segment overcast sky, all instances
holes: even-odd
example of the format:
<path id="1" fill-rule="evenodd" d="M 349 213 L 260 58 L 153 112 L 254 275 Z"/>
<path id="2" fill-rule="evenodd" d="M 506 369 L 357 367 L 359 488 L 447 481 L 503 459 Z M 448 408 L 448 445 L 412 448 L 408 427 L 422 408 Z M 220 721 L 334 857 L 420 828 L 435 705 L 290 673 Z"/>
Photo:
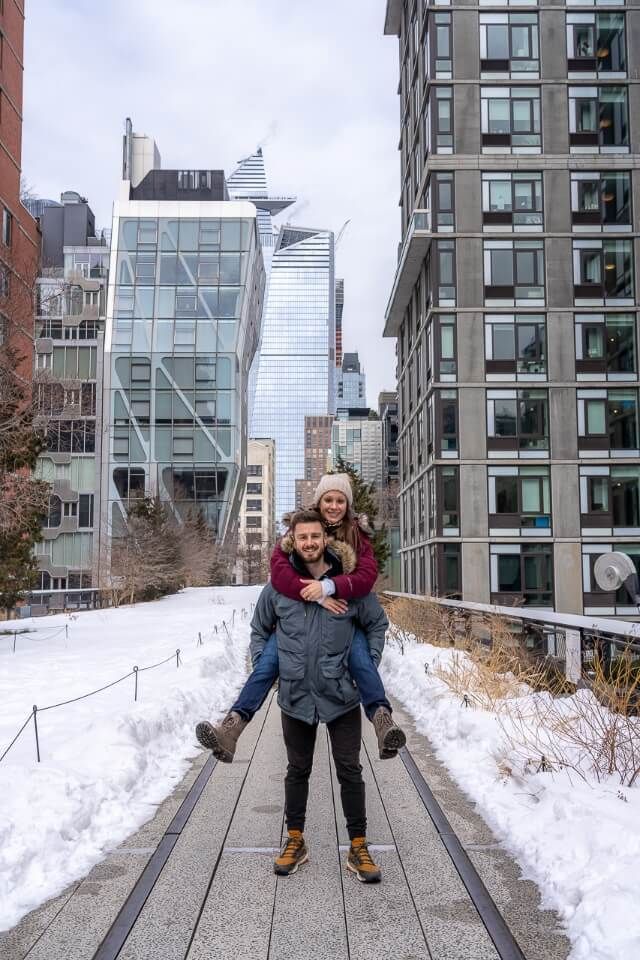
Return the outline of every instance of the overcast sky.
<path id="1" fill-rule="evenodd" d="M 368 402 L 375 407 L 379 390 L 395 388 L 394 340 L 382 339 L 384 311 L 392 283 L 399 233 L 397 39 L 383 36 L 385 0 L 104 0 L 28 0 L 26 7 L 23 154 L 24 177 L 37 195 L 58 200 L 63 189 L 75 189 L 88 198 L 99 226 L 110 226 L 111 208 L 121 171 L 121 140 L 125 117 L 131 116 L 135 130 L 156 138 L 165 168 L 222 168 L 230 175 L 238 161 L 262 143 L 271 192 L 298 196 L 290 221 L 339 231 L 345 220 L 350 220 L 337 251 L 337 275 L 345 277 L 344 349 L 358 351 L 367 375 Z"/>

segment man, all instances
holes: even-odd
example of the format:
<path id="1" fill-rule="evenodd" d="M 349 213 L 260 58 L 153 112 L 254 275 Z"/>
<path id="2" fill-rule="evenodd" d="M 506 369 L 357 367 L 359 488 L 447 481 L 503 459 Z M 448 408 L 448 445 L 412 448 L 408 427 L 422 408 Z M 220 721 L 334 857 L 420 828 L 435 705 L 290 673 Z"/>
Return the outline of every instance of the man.
<path id="1" fill-rule="evenodd" d="M 326 722 L 341 793 L 341 800 L 351 843 L 346 866 L 364 882 L 378 882 L 382 876 L 367 849 L 365 791 L 360 762 L 361 716 L 359 694 L 347 670 L 349 649 L 356 621 L 366 633 L 373 658 L 380 660 L 388 622 L 375 594 L 349 603 L 344 614 L 333 614 L 317 603 L 292 600 L 276 592 L 268 583 L 260 595 L 251 624 L 251 656 L 255 663 L 275 626 L 280 673 L 278 700 L 282 713 L 282 725 L 288 760 L 285 782 L 285 812 L 289 837 L 274 864 L 275 873 L 285 876 L 294 873 L 309 857 L 303 834 L 309 786 L 318 722 Z M 329 550 L 324 526 L 316 511 L 300 511 L 291 518 L 291 529 L 294 545 L 290 561 L 302 575 L 317 579 L 340 574 L 342 567 L 334 544 Z"/>

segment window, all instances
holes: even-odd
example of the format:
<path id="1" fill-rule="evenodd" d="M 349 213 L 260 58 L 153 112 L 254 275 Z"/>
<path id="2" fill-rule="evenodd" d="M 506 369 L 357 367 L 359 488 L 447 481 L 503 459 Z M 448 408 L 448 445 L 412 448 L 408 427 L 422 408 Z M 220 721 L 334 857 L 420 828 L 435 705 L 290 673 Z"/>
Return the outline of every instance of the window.
<path id="1" fill-rule="evenodd" d="M 532 314 L 486 314 L 485 319 L 485 365 L 488 380 L 523 377 L 533 377 L 543 380 L 546 376 L 546 325 L 544 316 Z"/>
<path id="2" fill-rule="evenodd" d="M 137 237 L 138 246 L 157 245 L 158 233 L 158 223 L 154 220 L 138 220 Z"/>
<path id="3" fill-rule="evenodd" d="M 174 456 L 193 456 L 194 448 L 194 441 L 192 436 L 173 436 L 173 452 Z"/>
<path id="4" fill-rule="evenodd" d="M 432 211 L 434 225 L 436 230 L 442 232 L 450 232 L 454 230 L 455 222 L 454 213 L 455 209 L 454 200 L 454 176 L 452 172 L 432 173 L 426 189 L 425 204 L 426 208 Z"/>
<path id="5" fill-rule="evenodd" d="M 593 153 L 595 149 L 602 153 L 610 152 L 629 153 L 627 89 L 623 87 L 606 86 L 602 87 L 577 86 L 569 88 L 569 108 L 570 150 L 574 153 Z"/>
<path id="6" fill-rule="evenodd" d="M 544 241 L 523 240 L 521 241 L 484 241 L 484 254 L 485 303 L 493 302 L 497 305 L 543 305 L 545 300 Z"/>
<path id="7" fill-rule="evenodd" d="M 491 576 L 492 602 L 511 604 L 516 597 L 526 605 L 539 606 L 551 606 L 553 602 L 553 553 L 551 544 L 496 544 L 491 546 Z"/>
<path id="8" fill-rule="evenodd" d="M 637 389 L 590 390 L 580 389 L 577 391 L 578 403 L 578 439 L 579 455 L 604 456 L 638 456 L 638 438 Z"/>
<path id="9" fill-rule="evenodd" d="M 455 306 L 456 296 L 456 277 L 455 240 L 438 241 L 435 248 L 435 264 L 437 283 L 437 305 L 442 306 Z"/>
<path id="10" fill-rule="evenodd" d="M 446 467 L 437 467 L 437 497 L 440 507 L 437 511 L 437 517 L 439 530 L 437 534 L 442 535 L 459 536 L 459 514 L 460 510 L 459 499 L 459 471 L 457 466 L 448 466 Z"/>
<path id="11" fill-rule="evenodd" d="M 497 74 L 502 77 L 507 74 L 516 79 L 525 79 L 539 75 L 538 23 L 536 14 L 504 13 L 480 14 L 480 65 L 482 78 Z"/>
<path id="12" fill-rule="evenodd" d="M 625 587 L 621 586 L 618 591 L 607 592 L 598 587 L 594 574 L 594 568 L 597 558 L 601 555 L 615 550 L 627 554 L 635 565 L 636 569 L 640 569 L 640 545 L 628 543 L 605 543 L 601 542 L 596 544 L 583 543 L 582 561 L 585 614 L 603 615 L 608 613 L 622 615 L 637 615 L 637 607 L 632 605 Z"/>
<path id="13" fill-rule="evenodd" d="M 113 452 L 114 456 L 129 456 L 129 439 L 128 435 L 116 434 L 113 440 Z"/>
<path id="14" fill-rule="evenodd" d="M 13 227 L 12 228 L 13 221 L 13 217 L 10 211 L 5 207 L 2 208 L 2 241 L 5 246 L 11 246 Z"/>
<path id="15" fill-rule="evenodd" d="M 65 453 L 95 453 L 95 420 L 51 420 L 47 426 L 47 448 L 50 452 Z"/>
<path id="16" fill-rule="evenodd" d="M 569 78 L 590 78 L 599 75 L 621 77 L 626 76 L 625 23 L 624 13 L 596 13 L 582 12 L 567 14 L 567 50 Z"/>
<path id="17" fill-rule="evenodd" d="M 546 390 L 515 390 L 511 391 L 487 390 L 488 453 L 491 457 L 508 456 L 517 451 L 523 456 L 544 456 L 549 449 L 548 422 L 548 398 Z"/>
<path id="18" fill-rule="evenodd" d="M 535 87 L 481 87 L 481 114 L 482 148 L 484 153 L 536 154 L 541 152 L 540 113 L 540 89 Z"/>
<path id="19" fill-rule="evenodd" d="M 491 226 L 491 230 L 541 230 L 543 224 L 542 173 L 504 173 L 482 173 L 483 224 Z"/>
<path id="20" fill-rule="evenodd" d="M 457 366 L 456 359 L 456 336 L 455 315 L 432 313 L 426 330 L 427 348 L 427 363 L 426 380 L 427 384 L 431 379 L 442 380 L 455 380 Z M 422 367 L 418 366 L 417 376 L 419 389 L 423 378 Z"/>
<path id="21" fill-rule="evenodd" d="M 0 264 L 0 297 L 8 297 L 10 294 L 10 270 L 5 266 Z"/>
<path id="22" fill-rule="evenodd" d="M 453 92 L 451 87 L 441 86 L 433 86 L 430 92 L 424 116 L 424 149 L 425 155 L 432 153 L 447 154 L 454 154 L 453 125 Z"/>
<path id="23" fill-rule="evenodd" d="M 633 271 L 633 246 L 631 240 L 589 240 L 573 241 L 574 297 L 575 301 L 586 301 L 590 303 L 615 305 L 629 303 L 633 303 L 634 292 Z"/>
<path id="24" fill-rule="evenodd" d="M 428 430 L 428 451 L 436 457 L 457 457 L 457 436 L 458 419 L 457 414 L 457 390 L 437 390 L 432 393 L 427 402 Z"/>
<path id="25" fill-rule="evenodd" d="M 612 230 L 616 231 L 631 230 L 631 205 L 630 172 L 584 172 L 580 171 L 571 173 L 571 199 L 572 221 L 575 230 Z"/>
<path id="26" fill-rule="evenodd" d="M 259 476 L 261 477 L 263 473 L 263 469 L 262 465 L 248 464 L 247 467 L 247 476 Z"/>
<path id="27" fill-rule="evenodd" d="M 78 508 L 78 528 L 93 528 L 93 522 L 94 500 L 94 494 L 80 494 L 79 497 Z"/>
<path id="28" fill-rule="evenodd" d="M 204 502 L 218 500 L 224 493 L 227 475 L 224 469 L 214 471 L 210 469 L 198 470 L 183 469 L 177 470 L 166 469 L 164 473 L 165 484 L 168 490 L 173 490 L 174 498 L 178 501 L 200 501 Z"/>
<path id="29" fill-rule="evenodd" d="M 155 278 L 156 268 L 156 257 L 155 253 L 141 253 L 136 256 L 135 273 L 136 279 L 140 280 L 153 282 Z"/>
<path id="30" fill-rule="evenodd" d="M 215 360 L 199 358 L 196 362 L 195 373 L 196 381 L 202 383 L 215 383 L 216 377 L 216 365 Z"/>
<path id="31" fill-rule="evenodd" d="M 262 528 L 262 517 L 252 517 L 246 516 L 246 528 Z"/>
<path id="32" fill-rule="evenodd" d="M 151 378 L 151 365 L 147 362 L 140 362 L 132 361 L 131 366 L 131 382 L 150 382 Z"/>
<path id="33" fill-rule="evenodd" d="M 427 79 L 452 79 L 452 40 L 451 15 L 447 13 L 435 13 L 428 19 L 428 28 L 424 38 L 424 74 Z"/>
<path id="34" fill-rule="evenodd" d="M 448 597 L 452 599 L 461 599 L 462 594 L 461 575 L 461 547 L 459 543 L 432 544 L 429 548 L 431 591 L 434 595 Z"/>
<path id="35" fill-rule="evenodd" d="M 248 495 L 262 495 L 262 483 L 256 482 L 248 482 L 247 485 L 246 491 Z"/>
<path id="36" fill-rule="evenodd" d="M 42 525 L 45 528 L 55 528 L 60 526 L 62 517 L 62 502 L 58 496 L 53 495 L 49 497 L 49 502 L 48 511 Z"/>
<path id="37" fill-rule="evenodd" d="M 77 518 L 78 510 L 78 506 L 77 502 L 65 502 L 63 505 L 63 516 L 69 518 Z"/>
<path id="38" fill-rule="evenodd" d="M 246 504 L 246 508 L 247 512 L 262 512 L 262 499 L 247 499 Z"/>
<path id="39" fill-rule="evenodd" d="M 114 484 L 121 499 L 125 500 L 143 498 L 145 494 L 145 471 L 141 468 L 116 468 L 113 473 Z M 90 509 L 93 510 L 93 504 Z"/>
<path id="40" fill-rule="evenodd" d="M 637 377 L 635 315 L 614 313 L 600 314 L 575 314 L 576 363 L 576 372 L 578 380 L 599 379 L 623 380 Z"/>
<path id="41" fill-rule="evenodd" d="M 488 494 L 490 535 L 516 535 L 524 531 L 533 535 L 550 534 L 551 529 L 550 485 L 549 467 L 508 467 L 488 467 Z"/>
<path id="42" fill-rule="evenodd" d="M 606 532 L 624 536 L 628 530 L 634 536 L 640 529 L 640 470 L 639 466 L 607 467 L 589 466 L 580 468 L 580 487 L 581 521 L 583 535 L 597 535 Z"/>

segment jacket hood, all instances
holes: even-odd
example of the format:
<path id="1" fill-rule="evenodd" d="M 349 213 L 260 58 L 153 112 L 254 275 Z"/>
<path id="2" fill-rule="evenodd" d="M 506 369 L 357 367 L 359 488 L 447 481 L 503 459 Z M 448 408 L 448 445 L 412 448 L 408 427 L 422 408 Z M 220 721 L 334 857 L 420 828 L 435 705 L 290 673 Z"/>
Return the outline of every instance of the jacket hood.
<path id="1" fill-rule="evenodd" d="M 341 562 L 344 574 L 349 574 L 357 567 L 357 558 L 355 552 L 350 545 L 342 541 L 337 540 L 333 538 L 329 538 L 327 544 L 327 549 L 337 557 Z M 289 532 L 280 540 L 280 546 L 283 552 L 289 555 L 293 553 L 294 549 L 294 543 L 293 534 Z"/>

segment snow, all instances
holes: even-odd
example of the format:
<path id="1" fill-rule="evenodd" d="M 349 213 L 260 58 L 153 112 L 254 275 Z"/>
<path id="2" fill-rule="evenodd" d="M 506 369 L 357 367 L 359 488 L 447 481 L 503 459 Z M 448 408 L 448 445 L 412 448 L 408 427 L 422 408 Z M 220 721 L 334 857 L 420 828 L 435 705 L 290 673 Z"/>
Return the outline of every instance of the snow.
<path id="1" fill-rule="evenodd" d="M 15 654 L 12 635 L 0 635 L 0 755 L 33 709 L 77 697 L 115 681 L 139 666 L 138 701 L 134 703 L 134 676 L 82 701 L 37 714 L 42 763 L 37 763 L 32 720 L 0 764 L 0 931 L 16 924 L 25 914 L 78 879 L 153 816 L 157 806 L 181 780 L 200 749 L 193 731 L 197 721 L 219 717 L 229 708 L 246 676 L 250 608 L 261 588 L 194 588 L 152 603 L 20 621 L 0 622 L 0 630 L 30 630 L 17 635 Z M 168 658 L 166 664 L 142 673 L 142 668 Z M 176 667 L 175 649 L 180 648 L 181 666 Z"/>
<path id="2" fill-rule="evenodd" d="M 511 854 L 517 859 L 525 878 L 535 881 L 541 892 L 543 907 L 557 910 L 572 944 L 570 960 L 636 960 L 640 955 L 640 895 L 638 891 L 638 865 L 640 861 L 640 788 L 621 786 L 619 778 L 611 776 L 598 782 L 591 776 L 582 777 L 562 769 L 544 773 L 524 764 L 507 738 L 509 720 L 476 706 L 469 707 L 432 671 L 464 653 L 423 644 L 408 643 L 403 656 L 399 648 L 388 642 L 380 669 L 388 692 L 401 701 L 415 719 L 418 731 L 430 738 L 437 755 Z M 570 712 L 574 696 L 562 699 L 563 708 Z M 546 696 L 524 692 L 524 699 Z M 591 695 L 582 690 L 577 696 Z"/>

